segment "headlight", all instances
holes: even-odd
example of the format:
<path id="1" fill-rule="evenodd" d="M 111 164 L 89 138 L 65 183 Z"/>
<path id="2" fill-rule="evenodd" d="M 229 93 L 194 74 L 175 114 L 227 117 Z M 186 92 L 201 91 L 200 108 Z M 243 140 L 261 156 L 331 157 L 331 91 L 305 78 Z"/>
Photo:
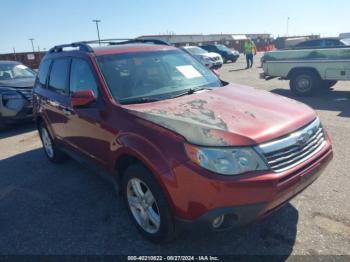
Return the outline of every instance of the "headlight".
<path id="1" fill-rule="evenodd" d="M 17 99 L 21 99 L 23 98 L 20 94 L 16 93 L 5 93 L 7 94 L 2 94 L 3 101 L 4 100 L 10 100 Z"/>
<path id="2" fill-rule="evenodd" d="M 210 58 L 208 57 L 204 57 L 203 55 L 202 59 L 205 61 L 210 61 Z"/>
<path id="3" fill-rule="evenodd" d="M 258 155 L 254 149 L 250 147 L 214 148 L 197 147 L 189 144 L 185 144 L 185 149 L 188 156 L 193 162 L 204 168 L 216 173 L 223 175 L 238 175 L 247 172 L 251 171 L 264 170 L 268 170 L 267 166 L 260 156 Z"/>
<path id="4" fill-rule="evenodd" d="M 22 99 L 23 98 L 22 95 L 15 91 L 9 88 L 1 88 L 0 91 L 0 95 L 1 95 L 3 100 Z"/>

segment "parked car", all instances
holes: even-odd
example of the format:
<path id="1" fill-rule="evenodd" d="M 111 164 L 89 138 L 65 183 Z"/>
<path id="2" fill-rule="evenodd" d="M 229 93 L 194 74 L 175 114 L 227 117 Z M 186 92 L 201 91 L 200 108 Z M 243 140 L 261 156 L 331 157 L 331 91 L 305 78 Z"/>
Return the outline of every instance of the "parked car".
<path id="1" fill-rule="evenodd" d="M 300 49 L 303 48 L 318 48 L 337 47 L 346 46 L 350 44 L 345 40 L 344 40 L 337 38 L 320 38 L 316 39 L 308 40 L 297 44 L 293 47 L 296 48 Z"/>
<path id="2" fill-rule="evenodd" d="M 51 49 L 41 62 L 34 90 L 34 113 L 44 150 L 49 160 L 59 162 L 68 154 L 107 175 L 118 185 L 131 218 L 140 232 L 151 241 L 159 242 L 171 239 L 179 227 L 187 225 L 191 228 L 198 226 L 214 230 L 222 230 L 246 224 L 265 217 L 282 206 L 316 180 L 333 155 L 331 141 L 314 110 L 304 104 L 265 91 L 224 82 L 195 58 L 172 46 L 150 43 L 149 38 L 147 44 L 140 40 L 132 40 L 118 43 L 108 40 L 109 46 L 97 47 L 84 42 L 58 46 Z"/>
<path id="3" fill-rule="evenodd" d="M 263 72 L 260 77 L 268 80 L 277 77 L 283 80 L 290 80 L 290 87 L 293 93 L 299 96 L 310 96 L 318 92 L 320 88 L 329 89 L 337 83 L 337 81 L 350 81 L 350 47 L 344 46 L 343 47 L 331 48 L 323 48 L 307 49 L 274 51 L 265 53 L 261 60 L 264 72 Z"/>
<path id="4" fill-rule="evenodd" d="M 7 124 L 32 118 L 32 91 L 36 74 L 33 70 L 18 62 L 12 61 L 0 61 L 0 129 L 4 129 Z"/>
<path id="5" fill-rule="evenodd" d="M 195 46 L 185 46 L 180 49 L 182 49 L 198 59 L 199 60 L 210 69 L 218 69 L 222 67 L 223 61 L 221 55 L 218 54 L 213 52 L 209 52 L 199 47 Z"/>
<path id="6" fill-rule="evenodd" d="M 239 52 L 237 51 L 233 51 L 224 45 L 220 44 L 215 44 L 211 45 L 202 45 L 201 47 L 209 52 L 213 52 L 217 53 L 221 55 L 224 63 L 225 63 L 229 62 L 227 61 L 236 62 L 239 57 Z"/>

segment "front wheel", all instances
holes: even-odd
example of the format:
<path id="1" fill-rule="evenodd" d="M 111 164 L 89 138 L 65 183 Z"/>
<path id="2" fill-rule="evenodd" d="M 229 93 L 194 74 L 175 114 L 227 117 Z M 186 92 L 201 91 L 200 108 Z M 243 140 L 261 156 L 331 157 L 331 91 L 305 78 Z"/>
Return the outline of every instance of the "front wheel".
<path id="1" fill-rule="evenodd" d="M 298 72 L 293 74 L 290 81 L 290 87 L 293 93 L 294 93 L 299 96 L 311 96 L 315 91 L 320 84 L 320 80 L 317 74 L 311 71 L 305 71 L 301 72 Z"/>
<path id="2" fill-rule="evenodd" d="M 160 186 L 150 171 L 141 164 L 136 164 L 129 167 L 124 173 L 122 187 L 124 199 L 131 217 L 141 234 L 149 240 L 157 243 L 171 240 L 175 234 L 175 226 L 171 212 L 165 196 Z"/>

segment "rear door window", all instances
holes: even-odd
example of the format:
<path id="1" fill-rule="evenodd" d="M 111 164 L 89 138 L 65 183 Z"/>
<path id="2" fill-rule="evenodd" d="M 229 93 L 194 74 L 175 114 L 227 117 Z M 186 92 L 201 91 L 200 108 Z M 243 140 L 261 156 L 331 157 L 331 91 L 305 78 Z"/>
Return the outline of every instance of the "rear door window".
<path id="1" fill-rule="evenodd" d="M 297 47 L 315 47 L 319 45 L 320 45 L 320 41 L 316 40 L 310 40 L 312 41 L 308 41 L 298 44 Z"/>
<path id="2" fill-rule="evenodd" d="M 326 46 L 331 47 L 341 46 L 342 45 L 340 41 L 338 40 L 332 39 L 328 39 L 330 40 L 325 40 L 326 42 Z"/>
<path id="3" fill-rule="evenodd" d="M 50 74 L 49 85 L 49 89 L 61 94 L 66 94 L 67 92 L 67 84 L 70 61 L 70 59 L 68 58 L 61 58 L 63 59 L 58 59 L 54 60 Z"/>
<path id="4" fill-rule="evenodd" d="M 78 91 L 89 90 L 93 90 L 94 94 L 97 99 L 98 95 L 98 88 L 94 75 L 88 62 L 82 59 L 75 59 L 75 57 L 72 61 L 70 77 L 70 93 L 73 93 Z"/>

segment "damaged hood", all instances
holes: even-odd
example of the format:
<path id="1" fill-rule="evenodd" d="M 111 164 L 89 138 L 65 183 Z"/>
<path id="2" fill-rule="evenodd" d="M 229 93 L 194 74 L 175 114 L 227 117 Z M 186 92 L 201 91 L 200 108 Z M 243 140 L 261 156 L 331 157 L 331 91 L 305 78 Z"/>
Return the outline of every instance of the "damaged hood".
<path id="1" fill-rule="evenodd" d="M 224 87 L 218 88 L 213 90 L 161 101 L 157 102 L 131 105 L 125 105 L 124 108 L 133 114 L 161 126 L 171 130 L 181 135 L 190 143 L 205 146 L 244 146 L 257 144 L 271 140 L 287 134 L 298 129 L 307 124 L 316 118 L 316 113 L 309 107 L 299 102 L 268 92 L 245 86 L 231 84 Z"/>

